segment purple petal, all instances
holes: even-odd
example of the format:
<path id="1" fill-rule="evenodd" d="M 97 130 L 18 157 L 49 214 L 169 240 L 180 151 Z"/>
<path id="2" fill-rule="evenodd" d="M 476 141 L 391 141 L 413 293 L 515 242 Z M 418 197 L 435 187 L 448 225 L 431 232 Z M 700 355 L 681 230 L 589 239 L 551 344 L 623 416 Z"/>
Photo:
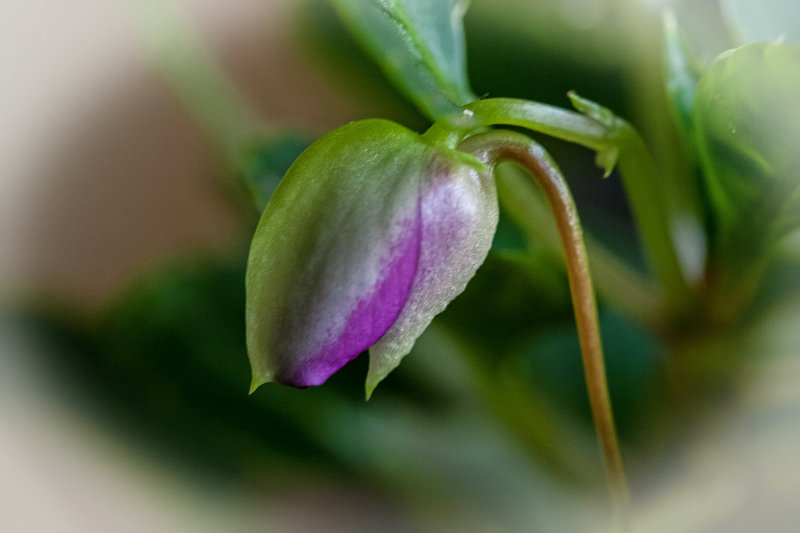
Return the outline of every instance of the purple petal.
<path id="1" fill-rule="evenodd" d="M 366 385 L 368 396 L 380 380 L 396 367 L 430 323 L 465 287 L 485 258 L 491 246 L 498 219 L 498 206 L 492 174 L 484 175 L 465 165 L 454 167 L 455 162 L 434 171 L 422 185 L 421 201 L 422 237 L 419 265 L 412 289 L 405 307 L 387 332 L 370 350 L 370 367 Z"/>
<path id="2" fill-rule="evenodd" d="M 332 334 L 317 351 L 291 368 L 291 373 L 276 375 L 276 381 L 296 387 L 320 385 L 342 367 L 376 342 L 394 322 L 408 299 L 419 262 L 421 237 L 421 222 L 418 209 L 414 218 L 404 220 L 398 224 L 401 231 L 389 248 L 388 254 L 380 260 L 381 265 L 377 279 L 370 289 L 355 300 L 341 330 Z"/>

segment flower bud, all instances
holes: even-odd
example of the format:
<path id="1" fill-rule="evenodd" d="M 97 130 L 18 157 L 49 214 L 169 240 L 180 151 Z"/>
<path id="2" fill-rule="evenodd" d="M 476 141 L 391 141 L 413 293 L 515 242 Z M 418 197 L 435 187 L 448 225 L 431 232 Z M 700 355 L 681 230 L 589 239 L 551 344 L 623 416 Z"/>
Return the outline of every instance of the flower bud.
<path id="1" fill-rule="evenodd" d="M 382 120 L 367 120 L 343 126 L 310 145 L 289 170 L 264 211 L 251 245 L 247 275 L 247 342 L 253 374 L 253 389 L 265 382 L 274 381 L 297 387 L 320 384 L 364 350 L 370 348 L 370 366 L 367 383 L 368 394 L 396 366 L 435 316 L 460 293 L 488 254 L 498 218 L 496 193 L 491 173 L 472 157 L 431 146 L 422 137 L 394 123 Z"/>

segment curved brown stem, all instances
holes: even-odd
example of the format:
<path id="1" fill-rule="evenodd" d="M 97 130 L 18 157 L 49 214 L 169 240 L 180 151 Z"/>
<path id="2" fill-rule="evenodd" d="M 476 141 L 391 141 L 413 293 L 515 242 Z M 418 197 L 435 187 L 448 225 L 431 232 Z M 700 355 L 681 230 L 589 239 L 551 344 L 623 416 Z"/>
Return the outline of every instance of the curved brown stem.
<path id="1" fill-rule="evenodd" d="M 555 218 L 564 249 L 566 266 L 582 354 L 589 399 L 596 430 L 603 453 L 612 503 L 619 524 L 625 530 L 629 512 L 629 491 L 619 448 L 608 390 L 595 300 L 581 226 L 575 205 L 568 187 L 558 168 L 543 148 L 526 136 L 518 133 L 496 131 L 473 136 L 459 145 L 459 150 L 473 154 L 483 163 L 492 166 L 503 161 L 515 162 L 525 169 L 544 192 Z"/>

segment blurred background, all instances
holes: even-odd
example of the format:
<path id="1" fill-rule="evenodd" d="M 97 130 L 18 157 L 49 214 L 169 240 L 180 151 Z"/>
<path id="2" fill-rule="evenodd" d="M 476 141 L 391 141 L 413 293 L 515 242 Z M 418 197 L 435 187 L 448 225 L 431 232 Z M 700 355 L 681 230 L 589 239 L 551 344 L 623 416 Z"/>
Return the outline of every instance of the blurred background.
<path id="1" fill-rule="evenodd" d="M 566 281 L 557 256 L 505 216 L 490 256 L 463 296 L 451 305 L 368 403 L 362 400 L 366 358 L 357 358 L 323 387 L 300 391 L 269 384 L 248 397 L 250 375 L 244 344 L 244 264 L 256 214 L 244 207 L 233 177 L 246 173 L 267 195 L 291 162 L 316 136 L 352 120 L 383 116 L 422 132 L 428 124 L 392 87 L 346 32 L 331 8 L 322 0 L 176 0 L 172 2 L 29 1 L 5 3 L 0 23 L 0 96 L 0 504 L 0 530 L 12 532 L 189 531 L 411 531 L 430 532 L 605 531 L 604 472 L 591 425 Z M 744 329 L 668 339 L 600 299 L 612 396 L 642 532 L 791 531 L 800 526 L 800 458 L 800 367 L 796 252 L 772 293 L 780 293 Z M 569 108 L 568 89 L 606 105 L 638 127 L 666 176 L 693 172 L 668 113 L 663 87 L 660 10 L 666 2 L 639 0 L 570 1 L 474 0 L 465 20 L 471 85 L 477 95 L 522 97 Z M 571 183 L 588 232 L 639 270 L 642 263 L 618 178 L 601 179 L 590 151 L 541 137 Z M 702 57 L 708 59 L 732 45 L 717 1 L 673 3 Z"/>

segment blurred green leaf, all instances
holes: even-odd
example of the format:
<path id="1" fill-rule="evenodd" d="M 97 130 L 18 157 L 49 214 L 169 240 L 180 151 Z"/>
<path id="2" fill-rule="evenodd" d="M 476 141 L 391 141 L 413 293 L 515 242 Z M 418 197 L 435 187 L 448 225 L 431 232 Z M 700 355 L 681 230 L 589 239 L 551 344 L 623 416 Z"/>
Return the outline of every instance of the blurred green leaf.
<path id="1" fill-rule="evenodd" d="M 113 403 L 121 412 L 129 430 L 143 430 L 156 447 L 181 450 L 181 456 L 239 475 L 267 468 L 275 462 L 293 462 L 310 458 L 330 464 L 332 457 L 315 437 L 313 420 L 306 409 L 315 404 L 314 398 L 293 397 L 291 389 L 277 388 L 253 397 L 246 395 L 250 377 L 244 342 L 244 258 L 239 253 L 235 259 L 223 259 L 206 256 L 187 257 L 141 275 L 119 296 L 103 319 L 97 332 L 98 353 L 84 363 L 97 368 L 97 385 L 100 401 Z M 327 403 L 336 404 L 336 398 L 330 397 Z"/>
<path id="2" fill-rule="evenodd" d="M 373 56 L 387 75 L 422 110 L 433 120 L 456 111 L 461 106 L 476 99 L 469 87 L 466 69 L 465 48 L 462 20 L 469 2 L 462 0 L 331 0 L 345 23 Z"/>
<path id="3" fill-rule="evenodd" d="M 800 224 L 800 152 L 797 148 L 800 137 L 800 47 L 783 44 L 754 43 L 731 51 L 719 57 L 699 83 L 693 110 L 693 121 L 712 210 L 716 253 L 727 256 L 727 261 L 742 261 L 759 255 L 789 230 Z"/>
<path id="4" fill-rule="evenodd" d="M 623 316 L 608 309 L 601 309 L 600 320 L 610 389 L 620 433 L 624 437 L 640 425 L 647 413 L 646 401 L 656 380 L 656 373 L 659 369 L 659 358 L 662 351 L 654 336 Z M 520 358 L 518 371 L 528 382 L 528 387 L 543 391 L 574 416 L 582 419 L 588 427 L 592 423 L 582 366 L 579 343 L 573 323 L 564 322 L 541 331 L 522 344 L 520 349 L 514 356 Z"/>
<path id="5" fill-rule="evenodd" d="M 773 42 L 777 40 L 793 44 L 800 44 L 800 11 L 797 0 L 722 0 L 721 7 L 726 22 L 740 45 L 756 41 L 764 41 Z"/>
<path id="6" fill-rule="evenodd" d="M 559 322 L 572 320 L 569 291 L 563 266 L 557 259 L 545 252 L 533 254 L 517 251 L 492 251 L 462 294 L 436 320 L 472 347 L 480 347 L 497 359 L 494 363 L 521 338 Z"/>
<path id="7" fill-rule="evenodd" d="M 293 163 L 299 156 L 313 141 L 312 137 L 308 134 L 296 131 L 288 131 L 252 142 L 243 150 L 243 154 L 238 159 L 239 168 L 237 171 L 239 175 L 237 182 L 245 189 L 244 193 L 254 208 L 255 213 L 260 214 L 268 202 L 278 184 Z"/>
<path id="8" fill-rule="evenodd" d="M 515 531 L 525 524 L 578 519 L 551 508 L 528 517 L 529 506 L 518 506 L 518 496 L 576 508 L 569 492 L 553 491 L 553 486 L 564 487 L 564 480 L 553 476 L 551 457 L 523 455 L 516 441 L 507 438 L 489 412 L 478 409 L 475 390 L 454 399 L 440 381 L 453 378 L 445 374 L 422 380 L 411 364 L 392 374 L 381 394 L 366 404 L 360 392 L 367 359 L 346 366 L 323 386 L 302 390 L 269 385 L 248 396 L 249 370 L 244 350 L 243 287 L 244 258 L 240 252 L 230 259 L 205 255 L 184 257 L 141 275 L 121 293 L 95 330 L 82 329 L 61 318 L 49 319 L 42 314 L 28 320 L 35 337 L 53 340 L 53 371 L 74 379 L 81 395 L 90 396 L 94 406 L 132 446 L 146 445 L 148 450 L 197 475 L 242 486 L 241 482 L 278 487 L 327 475 L 340 475 L 352 489 L 362 483 L 414 509 L 430 510 L 499 523 L 511 523 Z M 443 347 L 440 342 L 412 358 L 440 367 Z M 568 456 L 577 448 L 596 451 L 591 437 L 585 442 L 570 441 Z M 549 441 L 564 442 L 545 425 L 539 431 Z M 456 351 L 446 355 L 459 367 L 463 355 Z"/>
<path id="9" fill-rule="evenodd" d="M 245 254 L 240 249 L 231 259 L 204 254 L 184 256 L 139 274 L 96 320 L 89 320 L 76 310 L 39 306 L 14 312 L 12 319 L 32 336 L 48 344 L 42 363 L 65 387 L 66 398 L 79 400 L 78 406 L 98 417 L 133 446 L 143 447 L 176 466 L 204 476 L 210 473 L 221 480 L 280 476 L 282 472 L 342 467 L 317 423 L 327 408 L 364 405 L 363 399 L 356 392 L 348 398 L 341 391 L 359 390 L 347 371 L 323 391 L 310 394 L 278 386 L 251 396 L 246 395 L 250 376 L 244 344 L 244 286 Z M 363 382 L 363 369 L 359 369 L 357 383 Z"/>
<path id="10" fill-rule="evenodd" d="M 689 46 L 687 39 L 679 27 L 676 18 L 671 12 L 667 12 L 664 17 L 664 62 L 666 93 L 675 121 L 687 147 L 692 147 L 691 137 L 693 133 L 692 118 L 692 109 L 698 81 L 701 74 Z"/>

